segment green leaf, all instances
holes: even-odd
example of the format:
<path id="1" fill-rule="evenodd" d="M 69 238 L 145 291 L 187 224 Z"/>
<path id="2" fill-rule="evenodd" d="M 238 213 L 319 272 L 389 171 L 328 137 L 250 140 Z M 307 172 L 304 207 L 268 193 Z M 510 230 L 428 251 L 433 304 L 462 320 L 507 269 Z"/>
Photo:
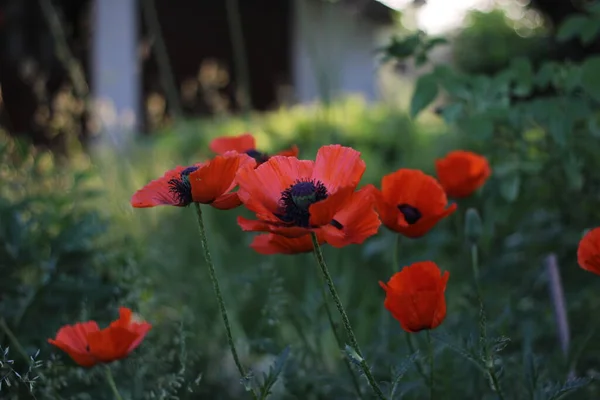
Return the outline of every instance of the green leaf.
<path id="1" fill-rule="evenodd" d="M 269 369 L 269 373 L 264 375 L 264 380 L 261 386 L 261 399 L 266 399 L 271 392 L 273 387 L 274 386 L 286 363 L 290 353 L 290 346 L 286 346 L 282 352 L 278 355 L 274 362 Z"/>
<path id="2" fill-rule="evenodd" d="M 583 26 L 588 22 L 589 18 L 586 14 L 574 14 L 566 18 L 566 19 L 559 28 L 556 37 L 559 42 L 564 42 L 572 39 L 580 35 L 582 30 L 582 26 Z"/>
<path id="3" fill-rule="evenodd" d="M 494 132 L 494 128 L 493 121 L 487 116 L 482 114 L 478 114 L 471 117 L 460 122 L 459 125 L 462 131 L 471 136 L 484 140 L 492 138 Z"/>
<path id="4" fill-rule="evenodd" d="M 520 175 L 515 174 L 507 178 L 502 181 L 500 187 L 500 193 L 504 199 L 511 203 L 515 201 L 518 197 L 520 188 L 521 180 Z"/>
<path id="5" fill-rule="evenodd" d="M 520 58 L 513 61 L 511 68 L 514 73 L 515 86 L 512 92 L 517 96 L 524 97 L 530 95 L 533 85 L 534 79 L 533 68 L 530 61 L 524 58 Z"/>
<path id="6" fill-rule="evenodd" d="M 589 45 L 597 38 L 600 31 L 600 21 L 589 18 L 586 22 L 581 28 L 580 36 L 581 42 L 585 45 Z"/>
<path id="7" fill-rule="evenodd" d="M 585 60 L 582 65 L 581 76 L 581 83 L 584 90 L 595 100 L 600 102 L 600 74 L 597 72 L 600 71 L 600 56 L 594 56 Z"/>
<path id="8" fill-rule="evenodd" d="M 432 74 L 427 74 L 421 76 L 417 81 L 414 93 L 411 100 L 410 109 L 410 116 L 414 118 L 424 109 L 434 101 L 438 94 L 438 86 L 436 76 Z"/>

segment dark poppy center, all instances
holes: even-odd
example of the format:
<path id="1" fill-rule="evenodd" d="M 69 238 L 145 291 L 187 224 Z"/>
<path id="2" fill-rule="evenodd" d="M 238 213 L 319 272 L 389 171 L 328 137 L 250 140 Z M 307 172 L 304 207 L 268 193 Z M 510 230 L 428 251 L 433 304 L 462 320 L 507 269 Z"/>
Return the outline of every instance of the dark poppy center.
<path id="1" fill-rule="evenodd" d="M 174 194 L 180 205 L 189 205 L 193 200 L 192 196 L 191 185 L 189 181 L 189 175 L 194 172 L 199 168 L 196 166 L 191 166 L 184 169 L 180 174 L 180 178 L 174 178 L 168 181 L 169 187 L 169 191 Z"/>
<path id="2" fill-rule="evenodd" d="M 253 149 L 246 151 L 246 154 L 254 159 L 259 164 L 266 162 L 269 158 L 269 156 L 267 153 L 263 153 Z"/>
<path id="3" fill-rule="evenodd" d="M 283 221 L 301 227 L 309 227 L 310 214 L 309 209 L 310 205 L 327 198 L 328 194 L 327 188 L 322 182 L 313 180 L 298 180 L 282 192 L 280 200 L 280 205 L 282 209 L 282 214 L 278 217 Z"/>
<path id="4" fill-rule="evenodd" d="M 422 216 L 421 212 L 416 208 L 410 205 L 406 204 L 400 204 L 402 205 L 398 205 L 398 208 L 403 215 L 408 224 L 412 225 L 419 221 Z"/>

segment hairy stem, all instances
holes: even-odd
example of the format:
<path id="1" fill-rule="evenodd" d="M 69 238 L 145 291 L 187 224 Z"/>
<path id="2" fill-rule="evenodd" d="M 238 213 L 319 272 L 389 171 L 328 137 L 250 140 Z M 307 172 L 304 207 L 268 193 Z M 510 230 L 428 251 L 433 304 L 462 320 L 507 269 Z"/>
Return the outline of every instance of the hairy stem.
<path id="1" fill-rule="evenodd" d="M 235 345 L 232 334 L 227 311 L 225 305 L 210 253 L 208 246 L 207 238 L 203 220 L 201 207 L 199 203 L 194 203 L 200 234 L 201 245 L 203 249 L 204 255 L 209 271 L 210 279 L 218 302 L 221 315 L 226 332 L 228 342 L 234 361 L 242 379 L 246 379 L 246 372 L 240 361 Z M 256 394 L 253 389 L 251 391 L 253 398 L 257 398 Z"/>
<path id="2" fill-rule="evenodd" d="M 426 331 L 427 336 L 428 348 L 428 352 L 430 368 L 429 381 L 430 395 L 430 399 L 433 400 L 434 398 L 434 357 L 433 344 L 429 330 Z"/>
<path id="3" fill-rule="evenodd" d="M 106 365 L 105 368 L 106 379 L 112 391 L 115 398 L 115 400 L 123 400 L 123 398 L 120 394 L 113 377 L 110 367 Z"/>
<path id="4" fill-rule="evenodd" d="M 494 390 L 500 400 L 504 400 L 504 397 L 494 365 L 494 359 L 489 347 L 487 339 L 487 332 L 485 311 L 481 289 L 479 281 L 479 265 L 478 248 L 477 244 L 471 244 L 471 261 L 473 274 L 476 287 L 476 292 L 480 309 L 480 318 L 479 322 L 480 330 L 480 341 L 485 358 L 485 367 L 487 370 Z"/>
<path id="5" fill-rule="evenodd" d="M 331 295 L 341 316 L 346 332 L 353 350 L 357 353 L 360 358 L 360 366 L 368 381 L 372 389 L 379 399 L 384 400 L 386 399 L 383 393 L 374 378 L 367 363 L 362 354 L 351 326 L 349 319 L 338 295 L 331 276 L 326 265 L 316 234 L 313 232 L 311 236 L 315 253 L 324 278 L 328 286 Z"/>
<path id="6" fill-rule="evenodd" d="M 343 345 L 338 333 L 329 305 L 327 301 L 327 296 L 323 282 L 323 278 L 321 276 L 321 291 L 323 299 L 324 306 L 329 322 L 337 344 L 338 348 L 342 349 Z M 364 398 L 361 392 L 359 383 L 357 378 L 347 358 L 343 358 L 348 371 L 352 379 L 353 385 L 356 392 L 359 398 L 362 399 Z M 316 251 L 315 254 L 316 257 Z"/>

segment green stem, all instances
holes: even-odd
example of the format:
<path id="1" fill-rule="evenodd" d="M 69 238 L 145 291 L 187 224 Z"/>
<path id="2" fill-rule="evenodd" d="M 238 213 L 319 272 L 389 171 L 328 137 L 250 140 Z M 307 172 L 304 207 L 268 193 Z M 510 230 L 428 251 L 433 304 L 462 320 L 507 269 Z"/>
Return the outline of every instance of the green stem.
<path id="1" fill-rule="evenodd" d="M 411 353 L 411 354 L 415 354 L 416 350 L 412 341 L 412 335 L 414 334 L 405 331 L 405 335 L 408 346 Z M 426 383 L 428 379 L 421 365 L 420 360 L 416 360 L 415 364 L 417 371 Z"/>
<path id="2" fill-rule="evenodd" d="M 327 296 L 322 276 L 321 279 L 321 285 L 320 283 L 321 292 L 325 309 L 329 322 L 337 344 L 339 349 L 343 348 L 341 339 L 340 338 L 335 325 L 332 314 L 327 301 Z M 351 377 L 355 391 L 360 399 L 364 399 L 360 387 L 358 380 L 347 358 L 344 358 L 344 362 Z M 315 254 L 316 257 L 316 251 Z"/>
<path id="3" fill-rule="evenodd" d="M 353 331 L 348 317 L 342 304 L 341 300 L 338 295 L 331 276 L 326 265 L 316 234 L 313 232 L 311 236 L 315 253 L 324 278 L 329 288 L 331 295 L 342 318 L 343 324 L 353 349 L 358 355 L 360 358 L 360 365 L 372 389 L 379 399 L 386 400 L 385 396 L 379 387 L 372 374 L 368 365 L 361 352 L 357 341 Z"/>
<path id="4" fill-rule="evenodd" d="M 487 339 L 487 332 L 485 311 L 481 289 L 479 281 L 479 265 L 478 248 L 477 244 L 471 244 L 471 260 L 472 268 L 476 289 L 480 310 L 480 318 L 479 322 L 480 332 L 480 342 L 484 352 L 485 358 L 485 367 L 487 370 L 494 390 L 500 400 L 504 400 L 503 393 L 494 366 L 494 359 L 489 347 Z"/>
<path id="5" fill-rule="evenodd" d="M 398 272 L 399 264 L 398 254 L 398 250 L 400 246 L 401 235 L 397 234 L 392 247 L 392 274 L 394 274 Z"/>
<path id="6" fill-rule="evenodd" d="M 23 359 L 29 364 L 31 363 L 31 358 L 24 349 L 17 338 L 9 327 L 4 318 L 0 318 L 0 327 L 2 330 L 8 337 Z"/>
<path id="7" fill-rule="evenodd" d="M 219 306 L 221 315 L 226 332 L 228 342 L 234 361 L 242 379 L 245 379 L 247 375 L 240 361 L 234 342 L 227 312 L 218 281 L 208 246 L 207 238 L 203 220 L 201 207 L 199 203 L 194 203 L 199 228 L 201 245 L 203 249 L 206 262 L 209 269 L 210 278 Z M 257 398 L 256 394 L 253 389 L 251 391 L 253 398 Z"/>
<path id="8" fill-rule="evenodd" d="M 117 387 L 112 374 L 111 370 L 109 366 L 105 366 L 106 378 L 107 381 L 111 389 L 116 400 L 123 400 L 123 398 L 120 394 Z"/>
<path id="9" fill-rule="evenodd" d="M 433 344 L 429 330 L 426 330 L 428 346 L 429 354 L 430 373 L 429 377 L 430 399 L 433 400 L 434 398 L 434 357 Z"/>

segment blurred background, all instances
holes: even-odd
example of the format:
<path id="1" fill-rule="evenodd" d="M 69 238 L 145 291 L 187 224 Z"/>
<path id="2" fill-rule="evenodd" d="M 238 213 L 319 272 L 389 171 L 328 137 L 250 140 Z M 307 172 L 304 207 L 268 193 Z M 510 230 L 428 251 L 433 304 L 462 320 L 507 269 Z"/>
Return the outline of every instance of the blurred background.
<path id="1" fill-rule="evenodd" d="M 600 399 L 600 387 L 589 380 L 598 377 L 598 279 L 576 266 L 576 247 L 582 233 L 600 221 L 600 145 L 600 5 L 589 0 L 85 0 L 0 0 L 0 344 L 4 350 L 0 398 L 31 398 L 31 384 L 37 399 L 111 399 L 100 371 L 80 369 L 45 342 L 61 325 L 92 318 L 102 324 L 116 317 L 118 305 L 130 306 L 155 326 L 142 346 L 128 359 L 115 364 L 117 382 L 128 399 L 244 399 L 244 386 L 264 387 L 277 371 L 273 399 L 351 399 L 358 398 L 324 311 L 320 284 L 311 254 L 261 257 L 248 247 L 253 237 L 237 227 L 236 215 L 250 216 L 246 210 L 206 210 L 209 239 L 243 361 L 254 373 L 240 381 L 230 356 L 190 210 L 170 207 L 134 211 L 128 202 L 135 190 L 177 165 L 187 165 L 212 156 L 207 145 L 214 137 L 252 132 L 260 150 L 273 153 L 296 143 L 302 158 L 312 159 L 321 145 L 338 143 L 359 149 L 368 167 L 362 183 L 379 183 L 382 176 L 399 168 L 417 168 L 434 175 L 434 160 L 455 149 L 469 149 L 487 156 L 495 173 L 480 193 L 459 203 L 459 210 L 422 239 L 399 241 L 400 265 L 430 258 L 452 273 L 447 293 L 448 317 L 440 329 L 438 356 L 440 390 L 457 398 L 493 399 L 476 344 L 478 315 L 470 274 L 470 254 L 463 235 L 465 209 L 475 207 L 484 221 L 479 251 L 490 333 L 508 399 Z M 405 369 L 397 395 L 418 399 L 428 392 L 415 369 L 402 364 L 410 352 L 401 329 L 386 316 L 379 280 L 388 280 L 394 271 L 391 250 L 397 237 L 384 229 L 362 245 L 324 251 L 363 348 L 379 380 L 388 382 Z M 565 296 L 568 322 L 557 320 L 555 285 Z M 284 368 L 278 369 L 277 356 L 291 346 Z M 368 389 L 362 377 L 359 383 L 367 398 Z"/>

